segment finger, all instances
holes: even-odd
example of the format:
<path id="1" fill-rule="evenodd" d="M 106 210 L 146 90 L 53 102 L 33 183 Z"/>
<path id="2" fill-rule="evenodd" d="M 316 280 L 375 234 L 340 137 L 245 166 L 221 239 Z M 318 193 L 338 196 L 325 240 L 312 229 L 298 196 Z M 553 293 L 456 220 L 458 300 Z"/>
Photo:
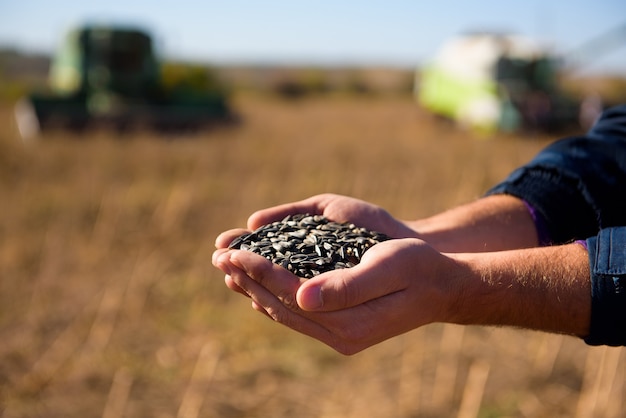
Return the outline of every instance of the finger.
<path id="1" fill-rule="evenodd" d="M 315 213 L 313 208 L 309 206 L 298 204 L 300 203 L 292 203 L 262 210 L 253 213 L 248 219 L 248 227 L 253 230 L 276 221 L 280 221 L 289 215 L 300 213 Z"/>
<path id="2" fill-rule="evenodd" d="M 280 297 L 274 294 L 259 283 L 265 281 L 259 278 L 256 274 L 266 274 L 272 269 L 269 269 L 263 273 L 259 273 L 257 268 L 254 268 L 254 279 L 244 268 L 250 270 L 250 266 L 241 265 L 244 269 L 234 268 L 230 277 L 236 285 L 244 291 L 252 300 L 252 307 L 275 321 L 299 332 L 317 339 L 329 345 L 333 346 L 337 346 L 337 337 L 321 324 L 305 316 L 301 315 L 302 311 L 296 308 L 294 303 L 289 303 L 284 297 Z M 299 280 L 286 270 L 277 266 L 278 269 L 282 270 L 291 277 L 292 287 L 297 287 Z M 237 262 L 238 263 L 249 261 L 246 257 Z M 238 251 L 229 255 L 239 254 L 244 251 Z"/>
<path id="3" fill-rule="evenodd" d="M 219 234 L 215 241 L 216 248 L 227 248 L 232 241 L 236 238 L 245 234 L 251 232 L 242 228 L 235 228 L 237 229 L 232 229 Z"/>
<path id="4" fill-rule="evenodd" d="M 254 310 L 263 314 L 269 318 L 272 319 L 271 317 L 265 309 L 265 308 L 256 302 L 253 299 L 251 305 Z"/>
<path id="5" fill-rule="evenodd" d="M 406 276 L 393 274 L 393 265 L 392 261 L 383 250 L 383 242 L 371 248 L 366 254 L 360 264 L 351 268 L 335 270 L 315 277 L 302 284 L 296 295 L 296 300 L 299 307 L 306 311 L 332 311 L 350 308 L 402 290 L 407 288 Z"/>
<path id="6" fill-rule="evenodd" d="M 224 249 L 218 249 L 213 253 L 212 260 L 213 265 L 218 268 L 222 270 L 225 274 L 224 280 L 226 285 L 229 289 L 241 294 L 248 296 L 243 289 L 240 288 L 232 279 L 230 274 L 232 270 L 232 266 L 228 260 L 228 256 L 227 253 L 232 250 Z"/>
<path id="7" fill-rule="evenodd" d="M 229 249 L 225 248 L 222 248 L 215 250 L 212 255 L 212 264 L 216 267 L 222 269 L 226 274 L 227 272 L 222 268 L 224 264 L 220 264 L 219 261 L 221 255 L 229 251 Z"/>
<path id="8" fill-rule="evenodd" d="M 295 294 L 298 288 L 305 280 L 296 276 L 287 270 L 275 264 L 261 256 L 248 251 L 231 251 L 228 255 L 228 263 L 232 266 L 231 269 L 238 269 L 243 271 L 248 277 L 252 279 L 262 287 L 271 293 L 287 307 L 293 310 L 299 310 L 295 300 Z"/>
<path id="9" fill-rule="evenodd" d="M 260 283 L 276 289 L 283 287 L 293 294 L 303 280 L 298 278 L 286 270 L 257 255 L 243 251 L 231 251 L 223 257 L 231 257 L 232 271 L 231 278 L 236 285 L 252 298 L 252 308 L 290 328 L 323 342 L 342 354 L 353 354 L 365 348 L 408 329 L 401 327 L 402 322 L 396 317 L 400 314 L 389 306 L 400 304 L 405 292 L 396 292 L 385 298 L 379 298 L 348 309 L 330 312 L 307 312 L 300 309 L 291 302 L 295 297 L 273 294 L 279 290 L 270 291 Z M 283 282 L 280 286 L 272 283 Z"/>
<path id="10" fill-rule="evenodd" d="M 300 201 L 284 204 L 254 212 L 248 219 L 248 228 L 254 229 L 272 222 L 282 220 L 287 216 L 299 213 L 323 214 L 324 208 L 333 197 L 335 195 L 327 194 L 321 194 Z"/>
<path id="11" fill-rule="evenodd" d="M 249 295 L 240 287 L 233 281 L 231 276 L 230 275 L 226 275 L 224 279 L 226 285 L 229 289 L 241 294 L 247 297 L 249 297 Z"/>

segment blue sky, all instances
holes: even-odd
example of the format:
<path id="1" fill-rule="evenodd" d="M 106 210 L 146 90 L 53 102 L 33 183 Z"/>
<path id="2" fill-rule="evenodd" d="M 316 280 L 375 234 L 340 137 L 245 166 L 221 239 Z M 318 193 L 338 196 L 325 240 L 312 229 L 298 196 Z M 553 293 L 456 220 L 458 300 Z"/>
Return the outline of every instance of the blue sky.
<path id="1" fill-rule="evenodd" d="M 0 44 L 36 51 L 52 51 L 68 28 L 84 22 L 123 22 L 143 25 L 156 34 L 162 52 L 167 56 L 211 62 L 370 64 L 413 66 L 428 60 L 445 40 L 464 31 L 482 29 L 512 31 L 552 45 L 560 53 L 567 52 L 588 40 L 626 22 L 626 2 L 619 0 L 536 0 L 517 1 L 489 0 L 452 0 L 318 1 L 238 0 L 219 1 L 183 0 L 176 1 L 122 0 L 0 0 Z M 621 41 L 625 46 L 595 58 L 586 71 L 608 71 L 626 73 L 626 33 Z"/>

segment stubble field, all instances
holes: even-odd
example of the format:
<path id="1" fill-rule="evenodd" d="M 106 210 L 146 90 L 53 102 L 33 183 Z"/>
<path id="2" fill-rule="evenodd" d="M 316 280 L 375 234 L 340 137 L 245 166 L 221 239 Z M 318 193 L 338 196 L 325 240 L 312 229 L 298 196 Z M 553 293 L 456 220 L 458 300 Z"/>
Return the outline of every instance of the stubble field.
<path id="1" fill-rule="evenodd" d="M 78 137 L 55 133 L 28 147 L 20 143 L 7 105 L 0 112 L 0 417 L 328 417 L 620 417 L 624 406 L 626 361 L 620 348 L 588 347 L 575 338 L 518 330 L 433 324 L 386 342 L 351 357 L 341 356 L 318 342 L 284 328 L 252 310 L 248 300 L 225 289 L 222 274 L 209 263 L 216 235 L 226 229 L 244 225 L 248 215 L 258 209 L 324 192 L 347 194 L 379 204 L 401 219 L 419 218 L 477 197 L 554 138 L 503 136 L 480 139 L 431 120 L 408 98 L 342 98 L 287 101 L 242 95 L 234 102 L 243 122 L 238 126 L 173 139 L 138 132 L 119 137 L 103 132 Z"/>

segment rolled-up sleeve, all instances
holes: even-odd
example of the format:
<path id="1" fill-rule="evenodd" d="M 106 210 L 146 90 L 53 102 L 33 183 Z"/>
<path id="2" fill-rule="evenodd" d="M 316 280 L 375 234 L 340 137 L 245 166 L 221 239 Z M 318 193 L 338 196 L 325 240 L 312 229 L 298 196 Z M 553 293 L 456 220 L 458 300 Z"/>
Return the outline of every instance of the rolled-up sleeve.
<path id="1" fill-rule="evenodd" d="M 486 195 L 499 194 L 509 194 L 524 200 L 532 210 L 543 245 L 567 243 L 578 240 L 586 240 L 590 262 L 592 298 L 590 325 L 590 334 L 583 340 L 590 345 L 626 345 L 626 201 L 623 197 L 626 193 L 626 104 L 608 110 L 586 135 L 562 139 L 551 144 L 539 153 L 532 161 L 515 171 L 505 180 L 488 191 Z"/>
<path id="2" fill-rule="evenodd" d="M 559 244 L 596 235 L 600 229 L 616 226 L 626 226 L 626 200 L 622 198 L 626 191 L 626 105 L 613 108 L 604 113 L 601 119 L 586 135 L 564 138 L 549 145 L 527 164 L 514 171 L 508 178 L 488 191 L 486 195 L 497 194 L 509 194 L 519 197 L 532 206 L 538 219 L 546 229 L 551 244 Z"/>
<path id="3" fill-rule="evenodd" d="M 626 227 L 615 227 L 601 230 L 598 235 L 587 240 L 591 274 L 592 304 L 590 328 L 590 332 L 584 341 L 590 345 L 600 345 L 621 346 L 626 345 Z"/>

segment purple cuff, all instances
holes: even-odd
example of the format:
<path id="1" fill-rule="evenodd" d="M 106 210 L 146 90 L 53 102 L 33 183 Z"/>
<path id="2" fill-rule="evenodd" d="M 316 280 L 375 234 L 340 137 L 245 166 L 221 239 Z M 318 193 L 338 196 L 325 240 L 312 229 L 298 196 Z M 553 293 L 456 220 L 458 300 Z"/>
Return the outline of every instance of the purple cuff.
<path id="1" fill-rule="evenodd" d="M 533 206 L 524 200 L 523 201 L 531 216 L 535 225 L 538 236 L 539 246 L 546 246 L 552 244 L 545 224 L 540 216 L 538 216 Z M 585 250 L 588 250 L 587 240 L 576 240 L 575 242 L 579 244 L 585 248 Z"/>
<path id="2" fill-rule="evenodd" d="M 538 215 L 534 207 L 527 202 L 528 201 L 523 200 L 524 204 L 528 210 L 530 215 L 534 222 L 538 238 L 538 242 L 540 246 L 546 246 L 552 243 L 546 226 L 544 221 L 542 217 Z"/>
<path id="3" fill-rule="evenodd" d="M 576 240 L 575 243 L 577 243 L 584 247 L 586 251 L 587 249 L 588 251 L 588 245 L 586 240 Z"/>

